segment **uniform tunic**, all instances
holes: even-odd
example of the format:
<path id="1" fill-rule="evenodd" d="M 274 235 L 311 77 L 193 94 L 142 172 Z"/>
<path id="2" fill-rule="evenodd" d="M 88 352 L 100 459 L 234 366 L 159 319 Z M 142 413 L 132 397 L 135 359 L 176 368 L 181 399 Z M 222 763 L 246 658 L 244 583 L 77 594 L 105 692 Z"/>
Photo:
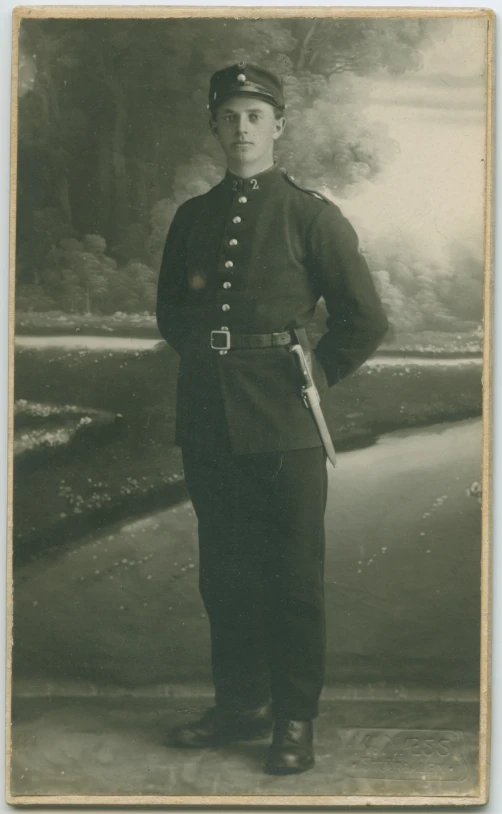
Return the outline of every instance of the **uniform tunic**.
<path id="1" fill-rule="evenodd" d="M 376 348 L 389 327 L 365 260 L 358 248 L 357 235 L 337 206 L 299 188 L 276 166 L 252 179 L 240 179 L 228 172 L 222 182 L 205 194 L 189 200 L 178 209 L 167 237 L 159 279 L 157 315 L 159 331 L 180 354 L 176 435 L 176 444 L 202 447 L 215 441 L 227 444 L 234 455 L 315 447 L 321 443 L 313 420 L 300 398 L 301 385 L 296 358 L 284 347 L 234 350 L 223 356 L 210 348 L 210 331 L 226 327 L 232 332 L 266 334 L 308 325 L 320 297 L 324 297 L 329 316 L 326 331 L 314 351 L 314 376 L 322 397 L 325 390 L 361 365 Z"/>
<path id="2" fill-rule="evenodd" d="M 199 586 L 210 622 L 216 705 L 233 710 L 249 709 L 271 698 L 275 716 L 298 720 L 316 717 L 324 675 L 325 635 L 323 578 L 324 568 L 324 515 L 327 491 L 326 459 L 314 421 L 301 399 L 301 378 L 296 358 L 286 347 L 230 349 L 224 356 L 210 347 L 210 332 L 224 328 L 235 334 L 270 334 L 307 326 L 320 297 L 324 297 L 328 313 L 326 330 L 313 353 L 313 372 L 320 394 L 361 365 L 378 345 L 388 326 L 354 230 L 336 206 L 297 187 L 277 166 L 251 179 L 241 179 L 228 172 L 222 182 L 205 194 L 189 200 L 178 209 L 168 234 L 159 278 L 157 316 L 160 333 L 180 355 L 177 402 L 176 442 L 182 446 L 186 482 L 199 522 Z"/>

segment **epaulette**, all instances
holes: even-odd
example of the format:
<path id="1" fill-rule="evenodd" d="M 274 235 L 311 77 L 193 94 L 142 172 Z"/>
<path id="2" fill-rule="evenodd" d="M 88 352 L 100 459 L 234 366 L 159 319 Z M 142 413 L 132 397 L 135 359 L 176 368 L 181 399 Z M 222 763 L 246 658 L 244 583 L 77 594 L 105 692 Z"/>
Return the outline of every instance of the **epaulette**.
<path id="1" fill-rule="evenodd" d="M 309 194 L 329 204 L 333 205 L 333 202 L 328 198 L 322 194 L 315 190 L 307 188 L 300 186 L 288 172 L 283 171 L 284 176 L 287 181 L 293 186 L 297 189 L 304 192 Z"/>

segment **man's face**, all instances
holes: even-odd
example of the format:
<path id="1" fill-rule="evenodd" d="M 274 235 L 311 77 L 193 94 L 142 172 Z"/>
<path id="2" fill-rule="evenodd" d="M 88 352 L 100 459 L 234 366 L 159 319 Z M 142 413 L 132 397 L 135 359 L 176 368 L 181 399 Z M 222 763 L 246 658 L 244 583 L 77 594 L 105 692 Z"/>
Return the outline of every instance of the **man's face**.
<path id="1" fill-rule="evenodd" d="M 216 113 L 216 119 L 211 121 L 211 129 L 220 142 L 227 159 L 231 163 L 248 163 L 255 162 L 273 155 L 273 142 L 284 132 L 285 118 L 276 119 L 274 109 L 271 105 L 260 99 L 248 96 L 230 98 L 221 104 Z"/>

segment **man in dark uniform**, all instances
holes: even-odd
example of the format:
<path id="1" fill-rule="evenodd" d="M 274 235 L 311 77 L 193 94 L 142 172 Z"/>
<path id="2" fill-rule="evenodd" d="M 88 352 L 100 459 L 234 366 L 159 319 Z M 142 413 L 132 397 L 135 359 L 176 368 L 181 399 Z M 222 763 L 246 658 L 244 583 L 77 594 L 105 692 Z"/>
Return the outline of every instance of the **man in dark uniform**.
<path id="1" fill-rule="evenodd" d="M 300 188 L 273 161 L 273 146 L 285 127 L 282 83 L 276 75 L 256 66 L 242 63 L 220 70 L 211 77 L 209 99 L 210 125 L 225 154 L 228 169 L 222 181 L 207 193 L 186 201 L 177 211 L 167 236 L 158 285 L 157 321 L 162 336 L 180 354 L 176 441 L 182 448 L 186 482 L 199 521 L 200 589 L 210 622 L 215 704 L 200 720 L 178 727 L 173 740 L 179 746 L 214 746 L 234 740 L 263 737 L 274 729 L 265 767 L 269 773 L 294 773 L 313 766 L 313 726 L 323 682 L 325 641 L 323 584 L 324 518 L 327 489 L 326 456 L 312 412 L 305 408 L 301 395 L 302 379 L 297 357 L 290 351 L 293 341 L 306 345 L 305 328 L 322 296 L 328 310 L 327 329 L 310 356 L 311 371 L 322 399 L 328 388 L 359 367 L 375 350 L 389 327 L 353 229 L 334 203 Z"/>

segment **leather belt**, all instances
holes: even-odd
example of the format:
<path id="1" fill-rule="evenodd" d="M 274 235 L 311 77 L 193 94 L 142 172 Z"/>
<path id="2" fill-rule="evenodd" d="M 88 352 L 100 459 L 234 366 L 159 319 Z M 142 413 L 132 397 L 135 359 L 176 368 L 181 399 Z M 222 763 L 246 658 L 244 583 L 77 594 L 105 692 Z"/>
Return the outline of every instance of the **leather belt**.
<path id="1" fill-rule="evenodd" d="M 219 330 L 214 330 L 210 332 L 210 347 L 221 352 L 236 349 L 244 349 L 263 348 L 283 346 L 291 344 L 293 339 L 290 331 L 264 334 L 239 334 L 231 333 L 228 329 L 224 328 Z"/>

